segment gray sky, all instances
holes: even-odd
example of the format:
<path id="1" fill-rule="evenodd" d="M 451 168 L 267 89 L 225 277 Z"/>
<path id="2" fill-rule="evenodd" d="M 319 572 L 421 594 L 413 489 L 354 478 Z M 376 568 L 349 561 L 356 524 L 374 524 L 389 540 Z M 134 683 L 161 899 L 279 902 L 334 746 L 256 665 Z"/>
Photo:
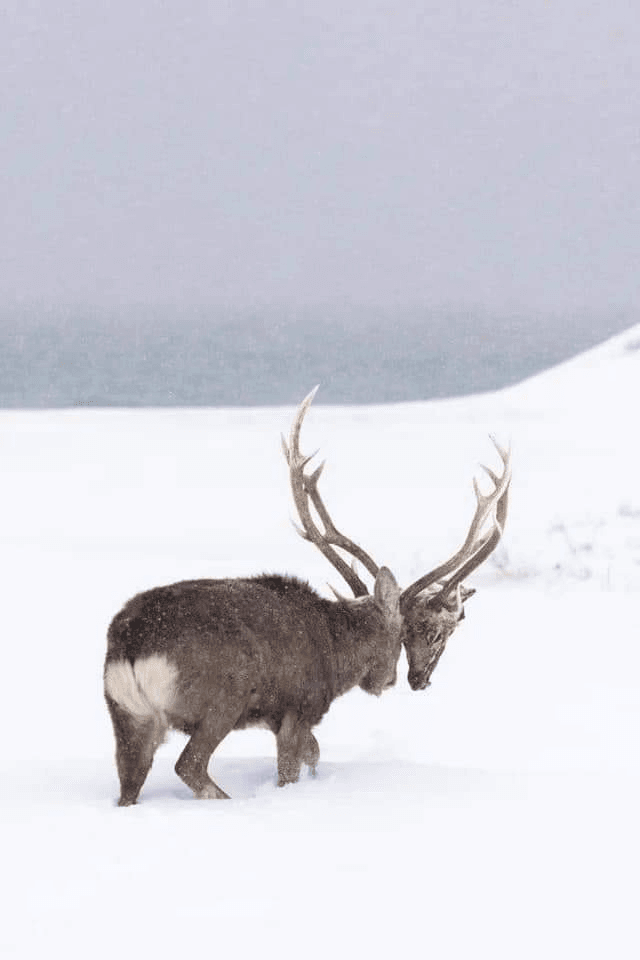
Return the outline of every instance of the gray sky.
<path id="1" fill-rule="evenodd" d="M 391 304 L 464 305 L 495 310 L 635 307 L 640 299 L 640 13 L 636 0 L 369 0 L 267 0 L 157 0 L 4 0 L 0 14 L 0 216 L 0 305 L 42 299 L 50 302 L 219 304 L 312 303 L 342 300 Z"/>

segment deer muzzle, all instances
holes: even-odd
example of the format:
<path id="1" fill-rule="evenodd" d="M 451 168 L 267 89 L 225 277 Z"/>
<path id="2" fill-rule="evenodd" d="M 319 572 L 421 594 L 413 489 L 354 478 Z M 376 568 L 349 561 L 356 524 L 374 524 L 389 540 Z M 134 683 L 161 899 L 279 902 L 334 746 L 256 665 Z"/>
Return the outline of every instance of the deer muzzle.
<path id="1" fill-rule="evenodd" d="M 423 690 L 430 686 L 430 675 L 431 671 L 428 667 L 426 670 L 420 671 L 414 671 L 410 670 L 408 674 L 408 681 L 410 686 L 413 691 Z"/>

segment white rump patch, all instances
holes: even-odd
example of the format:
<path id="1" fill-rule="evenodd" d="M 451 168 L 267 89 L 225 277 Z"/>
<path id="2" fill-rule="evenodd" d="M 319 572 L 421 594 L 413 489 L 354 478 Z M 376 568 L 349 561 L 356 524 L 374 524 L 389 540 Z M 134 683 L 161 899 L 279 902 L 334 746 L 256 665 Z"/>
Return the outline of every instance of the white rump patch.
<path id="1" fill-rule="evenodd" d="M 171 708 L 175 700 L 178 671 L 177 667 L 169 662 L 165 656 L 158 654 L 136 660 L 133 666 L 126 659 L 109 663 L 105 675 L 105 690 L 114 701 L 129 713 L 139 718 L 162 717 Z"/>

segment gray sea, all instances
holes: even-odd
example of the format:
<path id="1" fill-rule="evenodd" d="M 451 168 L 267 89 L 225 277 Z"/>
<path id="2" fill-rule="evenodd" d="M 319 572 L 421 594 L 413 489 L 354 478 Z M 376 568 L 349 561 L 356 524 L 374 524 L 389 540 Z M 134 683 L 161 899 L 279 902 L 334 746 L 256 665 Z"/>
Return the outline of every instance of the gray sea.
<path id="1" fill-rule="evenodd" d="M 482 392 L 512 384 L 587 349 L 637 321 L 631 314 L 542 316 L 524 313 L 498 316 L 460 311 L 342 309 L 226 311 L 220 310 L 172 310 L 146 307 L 108 310 L 82 309 L 12 309 L 0 313 L 0 408 L 281 405 L 297 403 L 315 383 L 322 383 L 322 403 L 365 404 L 423 400 Z"/>

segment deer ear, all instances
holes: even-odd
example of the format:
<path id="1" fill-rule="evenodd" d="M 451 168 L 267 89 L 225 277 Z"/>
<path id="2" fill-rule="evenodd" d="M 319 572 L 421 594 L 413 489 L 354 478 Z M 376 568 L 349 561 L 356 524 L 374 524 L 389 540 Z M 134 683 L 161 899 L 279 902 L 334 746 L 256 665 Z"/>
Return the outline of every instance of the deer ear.
<path id="1" fill-rule="evenodd" d="M 476 588 L 468 588 L 462 585 L 461 590 L 461 598 L 463 603 L 469 598 L 476 593 Z"/>
<path id="2" fill-rule="evenodd" d="M 394 611 L 399 607 L 400 589 L 395 577 L 389 569 L 383 566 L 379 570 L 376 576 L 374 587 L 374 598 L 377 604 L 381 609 Z"/>

